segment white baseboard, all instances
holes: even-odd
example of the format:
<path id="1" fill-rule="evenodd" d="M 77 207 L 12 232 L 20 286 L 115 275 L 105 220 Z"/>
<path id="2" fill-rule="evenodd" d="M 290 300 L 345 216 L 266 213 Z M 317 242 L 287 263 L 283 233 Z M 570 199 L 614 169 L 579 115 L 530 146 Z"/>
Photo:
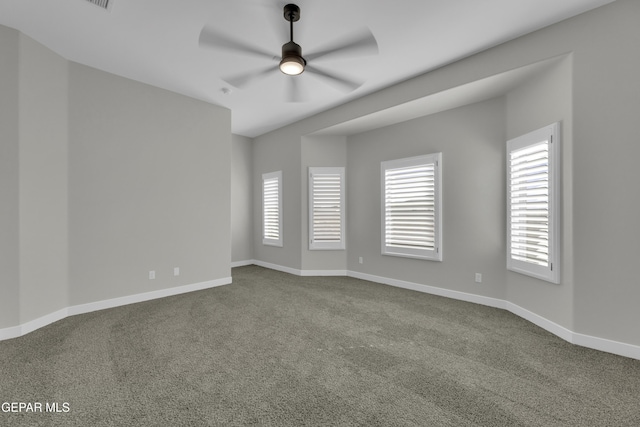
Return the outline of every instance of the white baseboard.
<path id="1" fill-rule="evenodd" d="M 25 335 L 38 329 L 63 319 L 69 316 L 68 312 L 68 308 L 62 309 L 44 316 L 25 323 L 18 327 L 20 332 L 19 336 Z M 0 331 L 0 336 L 2 335 Z"/>
<path id="2" fill-rule="evenodd" d="M 573 344 L 634 359 L 640 360 L 640 346 L 574 332 L 558 324 L 519 306 L 509 301 L 467 293 L 395 279 L 347 270 L 345 275 L 364 280 L 445 297 L 488 306 L 506 310 Z M 326 276 L 342 275 L 340 270 L 299 270 L 255 260 L 253 264 L 280 271 L 300 276 L 307 276 L 311 275 Z"/>
<path id="3" fill-rule="evenodd" d="M 541 316 L 510 302 L 506 301 L 506 305 L 505 309 L 510 312 L 526 320 L 571 343 L 574 343 L 573 338 L 574 332 L 564 327 Z"/>
<path id="4" fill-rule="evenodd" d="M 20 326 L 13 326 L 15 327 L 10 327 L 2 329 L 0 329 L 0 341 L 6 340 L 18 337 L 24 334 L 21 333 L 22 327 Z"/>
<path id="5" fill-rule="evenodd" d="M 580 346 L 611 353 L 634 359 L 640 360 L 640 346 L 632 345 L 603 338 L 595 337 L 577 333 L 572 333 L 572 343 Z"/>
<path id="6" fill-rule="evenodd" d="M 8 328 L 0 329 L 0 341 L 15 338 L 22 336 L 67 317 L 141 302 L 216 287 L 233 283 L 231 277 L 224 278 L 193 284 L 138 294 L 78 305 L 68 307 L 27 322 L 18 326 Z"/>
<path id="7" fill-rule="evenodd" d="M 73 306 L 68 308 L 70 316 L 111 308 L 172 296 L 195 291 L 216 287 L 232 283 L 231 277 L 182 286 L 154 291 L 106 300 L 84 304 Z"/>
<path id="8" fill-rule="evenodd" d="M 246 266 L 255 264 L 257 262 L 254 260 L 246 260 L 242 261 L 235 261 L 231 263 L 231 268 Z"/>
<path id="9" fill-rule="evenodd" d="M 302 270 L 301 275 L 304 276 L 347 276 L 348 274 L 347 270 Z"/>
<path id="10" fill-rule="evenodd" d="M 288 267 L 257 260 L 254 260 L 253 263 L 258 266 L 291 274 L 299 276 L 303 276 L 302 270 L 295 269 Z"/>
<path id="11" fill-rule="evenodd" d="M 474 303 L 502 309 L 506 309 L 506 304 L 504 300 L 472 294 L 436 287 L 405 281 L 383 277 L 352 271 L 348 271 L 348 276 L 360 279 L 416 291 Z"/>
<path id="12" fill-rule="evenodd" d="M 299 276 L 347 276 L 347 270 L 301 270 L 257 260 L 252 260 L 248 261 L 244 261 L 236 263 L 232 263 L 232 268 L 249 265 L 255 265 Z"/>

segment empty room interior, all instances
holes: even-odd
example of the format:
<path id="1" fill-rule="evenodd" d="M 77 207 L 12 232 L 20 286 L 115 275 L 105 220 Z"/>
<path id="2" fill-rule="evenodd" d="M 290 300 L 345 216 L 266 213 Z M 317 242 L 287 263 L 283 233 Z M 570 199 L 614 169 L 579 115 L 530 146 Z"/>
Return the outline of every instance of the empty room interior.
<path id="1" fill-rule="evenodd" d="M 636 425 L 640 424 L 640 280 L 633 267 L 640 258 L 640 199 L 634 186 L 640 183 L 640 2 L 636 0 L 509 1 L 451 2 L 402 0 L 369 5 L 365 1 L 287 2 L 174 1 L 68 0 L 61 2 L 2 0 L 0 20 L 0 425 Z M 538 179 L 526 197 L 518 162 L 525 162 Z"/>

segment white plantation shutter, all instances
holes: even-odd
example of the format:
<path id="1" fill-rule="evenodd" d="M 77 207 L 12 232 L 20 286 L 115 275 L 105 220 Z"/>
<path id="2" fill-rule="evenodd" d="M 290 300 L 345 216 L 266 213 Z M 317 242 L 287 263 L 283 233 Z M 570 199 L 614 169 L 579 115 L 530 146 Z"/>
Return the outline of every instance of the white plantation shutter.
<path id="1" fill-rule="evenodd" d="M 557 224 L 557 190 L 554 153 L 558 150 L 557 123 L 512 140 L 507 143 L 508 153 L 507 164 L 508 212 L 508 242 L 507 267 L 512 270 L 557 283 L 558 279 L 558 264 L 556 260 L 558 249 L 556 228 Z"/>
<path id="2" fill-rule="evenodd" d="M 309 225 L 310 243 L 309 250 L 328 250 L 345 248 L 344 233 L 344 167 L 326 168 L 314 167 L 309 169 L 309 212 L 310 216 Z"/>
<path id="3" fill-rule="evenodd" d="M 440 240 L 440 214 L 441 210 L 440 195 L 440 176 L 441 154 L 436 154 L 392 161 L 382 162 L 382 205 L 383 216 L 382 233 L 383 239 L 382 246 L 383 254 L 412 257 L 436 260 L 441 260 Z"/>
<path id="4" fill-rule="evenodd" d="M 267 245 L 282 246 L 283 242 L 282 237 L 282 171 L 263 174 L 263 244 Z"/>
<path id="5" fill-rule="evenodd" d="M 434 163 L 404 168 L 387 170 L 385 177 L 386 182 L 385 193 L 385 209 L 386 245 L 401 248 L 420 248 L 434 250 L 435 246 L 435 190 Z"/>
<path id="6" fill-rule="evenodd" d="M 510 158 L 511 177 L 510 181 L 511 189 L 511 258 L 539 265 L 549 266 L 549 167 L 548 163 L 549 151 L 549 142 L 546 141 L 511 153 Z"/>

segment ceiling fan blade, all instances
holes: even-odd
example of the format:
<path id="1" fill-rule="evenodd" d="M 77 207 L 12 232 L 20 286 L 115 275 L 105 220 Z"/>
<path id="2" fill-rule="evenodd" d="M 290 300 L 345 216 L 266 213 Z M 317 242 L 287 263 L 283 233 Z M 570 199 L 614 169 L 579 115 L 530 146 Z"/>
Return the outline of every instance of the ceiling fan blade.
<path id="1" fill-rule="evenodd" d="M 362 85 L 364 81 L 353 80 L 353 79 L 318 69 L 317 67 L 311 66 L 308 63 L 305 69 L 305 73 L 307 72 L 316 76 L 322 79 L 329 84 L 340 90 L 344 92 L 350 92 L 356 89 Z"/>
<path id="2" fill-rule="evenodd" d="M 218 48 L 227 50 L 235 53 L 246 54 L 273 59 L 274 57 L 273 53 L 267 51 L 232 38 L 222 34 L 210 27 L 205 25 L 202 30 L 199 37 L 199 44 L 201 47 Z"/>
<path id="3" fill-rule="evenodd" d="M 278 68 L 273 66 L 272 64 L 267 67 L 239 75 L 227 78 L 223 78 L 224 81 L 237 88 L 243 88 L 253 81 L 257 79 L 265 77 L 272 72 L 278 70 Z"/>
<path id="4" fill-rule="evenodd" d="M 297 103 L 304 102 L 304 98 L 301 91 L 299 84 L 299 77 L 295 76 L 287 76 L 287 102 Z"/>
<path id="5" fill-rule="evenodd" d="M 373 55 L 378 53 L 378 47 L 377 42 L 374 36 L 368 28 L 364 28 L 363 30 L 350 36 L 346 40 L 342 40 L 339 44 L 335 43 L 321 50 L 304 55 L 307 61 L 313 61 L 321 58 L 330 59 L 334 59 L 348 57 Z"/>

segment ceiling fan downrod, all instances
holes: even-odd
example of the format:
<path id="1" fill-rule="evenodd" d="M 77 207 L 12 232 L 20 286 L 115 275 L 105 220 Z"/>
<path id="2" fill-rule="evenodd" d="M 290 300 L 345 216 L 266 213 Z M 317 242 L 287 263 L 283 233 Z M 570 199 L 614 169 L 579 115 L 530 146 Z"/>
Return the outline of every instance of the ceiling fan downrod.
<path id="1" fill-rule="evenodd" d="M 284 17 L 290 24 L 290 41 L 282 46 L 282 59 L 279 68 L 285 74 L 293 76 L 301 74 L 303 72 L 306 65 L 306 61 L 302 56 L 301 47 L 293 41 L 293 23 L 298 21 L 300 18 L 300 10 L 298 6 L 294 4 L 287 4 L 284 8 Z"/>

